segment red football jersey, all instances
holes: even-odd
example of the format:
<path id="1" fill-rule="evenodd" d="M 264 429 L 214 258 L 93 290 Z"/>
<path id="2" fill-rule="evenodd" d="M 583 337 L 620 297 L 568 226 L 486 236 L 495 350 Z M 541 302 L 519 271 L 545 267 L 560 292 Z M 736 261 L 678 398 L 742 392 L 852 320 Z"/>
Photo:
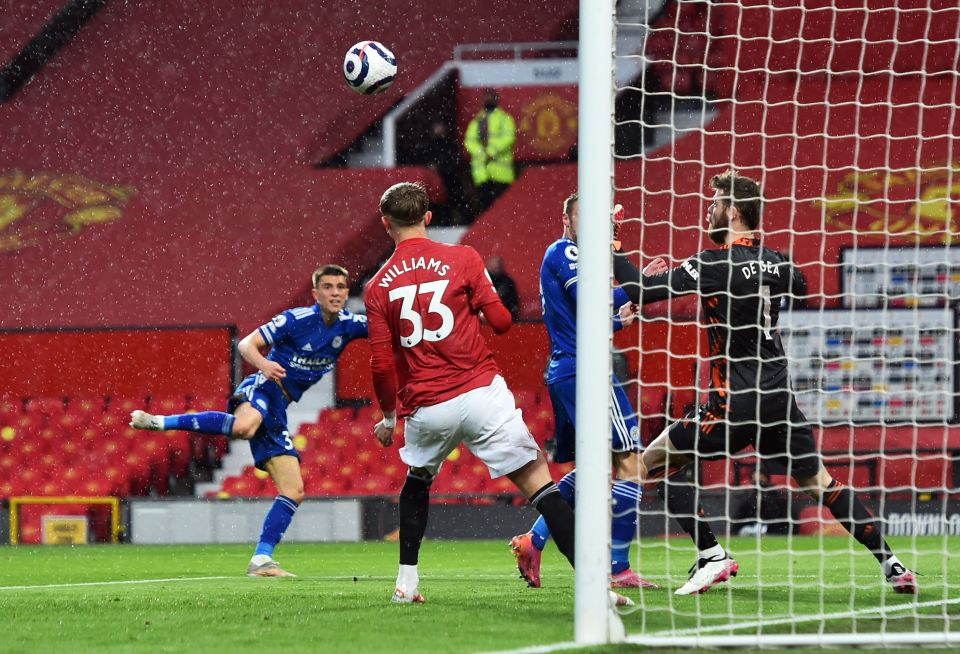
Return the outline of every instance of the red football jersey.
<path id="1" fill-rule="evenodd" d="M 378 373 L 378 359 L 381 365 L 391 357 L 396 371 L 397 395 L 406 413 L 420 406 L 434 405 L 474 389 L 490 384 L 499 371 L 490 350 L 481 334 L 479 312 L 485 306 L 500 301 L 478 253 L 472 247 L 439 243 L 426 238 L 416 238 L 401 241 L 390 258 L 364 288 L 375 378 Z"/>

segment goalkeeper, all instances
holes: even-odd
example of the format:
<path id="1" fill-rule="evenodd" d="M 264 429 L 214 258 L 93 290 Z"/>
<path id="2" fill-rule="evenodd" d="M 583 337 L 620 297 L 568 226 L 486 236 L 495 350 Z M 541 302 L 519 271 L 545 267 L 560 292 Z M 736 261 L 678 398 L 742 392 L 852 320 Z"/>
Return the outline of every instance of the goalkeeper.
<path id="1" fill-rule="evenodd" d="M 691 293 L 699 294 L 708 333 L 711 386 L 708 402 L 666 429 L 642 454 L 642 473 L 645 481 L 665 480 L 657 487 L 669 512 L 694 541 L 700 553 L 687 582 L 675 594 L 680 595 L 698 594 L 736 575 L 739 565 L 719 544 L 707 523 L 699 517 L 693 486 L 669 482 L 695 460 L 727 457 L 752 444 L 766 465 L 789 473 L 805 492 L 828 509 L 856 539 L 876 557 L 895 592 L 917 594 L 915 575 L 891 552 L 876 521 L 851 489 L 831 477 L 821 462 L 811 429 L 789 389 L 787 360 L 777 329 L 780 301 L 799 287 L 798 272 L 782 254 L 759 245 L 759 228 L 763 197 L 758 182 L 730 171 L 710 179 L 715 193 L 707 214 L 708 237 L 720 247 L 704 250 L 671 270 L 659 259 L 646 267 L 643 275 L 623 254 L 614 257 L 614 274 L 633 301 L 643 305 Z"/>

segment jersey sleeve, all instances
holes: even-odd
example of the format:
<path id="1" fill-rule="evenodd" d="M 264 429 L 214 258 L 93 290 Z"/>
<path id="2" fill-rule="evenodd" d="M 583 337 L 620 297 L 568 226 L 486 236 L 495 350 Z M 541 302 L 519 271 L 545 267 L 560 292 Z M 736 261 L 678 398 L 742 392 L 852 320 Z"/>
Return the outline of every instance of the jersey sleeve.
<path id="1" fill-rule="evenodd" d="M 392 348 L 392 337 L 386 315 L 380 305 L 379 299 L 374 292 L 367 292 L 367 323 L 371 352 L 371 358 L 370 363 L 374 388 L 381 410 L 385 412 L 391 412 L 396 410 L 397 402 L 397 390 L 396 373 Z"/>
<path id="2" fill-rule="evenodd" d="M 272 346 L 288 337 L 292 329 L 294 318 L 289 310 L 276 315 L 267 323 L 257 328 L 260 334 L 268 345 Z"/>
<path id="3" fill-rule="evenodd" d="M 576 302 L 577 296 L 578 266 L 578 247 L 572 243 L 568 243 L 562 248 L 554 248 L 547 257 L 547 267 L 551 274 L 555 275 L 564 291 Z"/>
<path id="4" fill-rule="evenodd" d="M 352 314 L 350 322 L 346 328 L 351 339 L 368 338 L 368 321 L 367 316 L 360 314 Z"/>
<path id="5" fill-rule="evenodd" d="M 716 286 L 717 267 L 709 265 L 713 258 L 708 249 L 689 258 L 676 267 L 655 275 L 645 276 L 633 265 L 625 255 L 617 254 L 614 258 L 614 271 L 615 277 L 632 301 L 642 304 L 648 304 L 691 293 L 712 291 Z"/>

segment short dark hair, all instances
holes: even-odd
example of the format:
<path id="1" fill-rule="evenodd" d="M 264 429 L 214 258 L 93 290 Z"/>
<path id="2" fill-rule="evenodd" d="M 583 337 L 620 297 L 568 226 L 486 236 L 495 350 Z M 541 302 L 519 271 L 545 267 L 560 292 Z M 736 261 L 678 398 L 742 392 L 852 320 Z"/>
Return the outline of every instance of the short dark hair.
<path id="1" fill-rule="evenodd" d="M 390 187 L 383 194 L 380 200 L 379 207 L 381 214 L 385 216 L 394 224 L 398 226 L 411 226 L 420 223 L 424 218 L 429 206 L 429 199 L 425 188 L 421 183 L 401 182 Z"/>
<path id="2" fill-rule="evenodd" d="M 564 200 L 563 209 L 563 213 L 569 216 L 574 204 L 578 203 L 578 192 L 574 192 Z"/>
<path id="3" fill-rule="evenodd" d="M 733 169 L 729 169 L 723 173 L 712 177 L 710 184 L 712 188 L 720 191 L 722 195 L 721 199 L 739 210 L 745 226 L 752 231 L 759 228 L 763 200 L 761 187 L 754 179 L 737 174 Z"/>
<path id="4" fill-rule="evenodd" d="M 312 280 L 313 288 L 317 288 L 322 276 L 341 276 L 347 278 L 349 281 L 349 275 L 348 271 L 345 267 L 335 264 L 324 264 L 317 268 L 312 275 Z"/>

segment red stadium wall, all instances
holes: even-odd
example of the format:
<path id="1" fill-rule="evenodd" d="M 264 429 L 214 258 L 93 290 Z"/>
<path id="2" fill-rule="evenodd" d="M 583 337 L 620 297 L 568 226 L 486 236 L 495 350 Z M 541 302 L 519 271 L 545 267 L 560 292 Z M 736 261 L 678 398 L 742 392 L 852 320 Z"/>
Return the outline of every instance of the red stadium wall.
<path id="1" fill-rule="evenodd" d="M 233 381 L 233 329 L 228 327 L 198 327 L 175 329 L 116 329 L 32 331 L 0 331 L 0 350 L 6 354 L 3 374 L 0 378 L 0 397 L 58 397 L 84 398 L 109 396 L 141 399 L 149 395 L 166 397 L 183 396 L 193 393 L 224 398 L 230 393 Z"/>
<path id="2" fill-rule="evenodd" d="M 117 174 L 96 171 L 97 165 L 90 162 L 74 173 L 0 170 L 0 202 L 11 221 L 0 234 L 0 328 L 27 327 L 223 324 L 236 324 L 242 336 L 301 298 L 317 265 L 331 261 L 344 264 L 354 273 L 375 265 L 392 244 L 379 222 L 378 201 L 385 187 L 402 180 L 424 181 L 434 198 L 442 197 L 440 180 L 426 169 L 367 170 L 351 171 L 301 169 L 245 175 L 196 170 L 170 170 L 159 176 L 144 163 Z"/>
<path id="3" fill-rule="evenodd" d="M 169 0 L 163 3 L 107 3 L 37 77 L 0 111 L 0 124 L 16 127 L 16 137 L 0 143 L 0 153 L 34 151 L 39 167 L 74 171 L 79 163 L 93 161 L 107 165 L 144 161 L 161 169 L 179 167 L 252 171 L 308 164 L 340 153 L 397 102 L 452 57 L 454 46 L 464 43 L 543 41 L 553 39 L 578 8 L 575 0 L 498 3 L 496 10 L 465 22 L 462 2 L 451 0 L 407 4 L 400 13 L 391 0 L 325 3 L 308 0 L 282 0 L 266 3 L 256 0 Z M 351 91 L 342 78 L 342 58 L 350 45 L 375 36 L 398 54 L 399 74 L 392 88 L 378 96 L 360 96 Z M 11 18 L 43 26 L 36 16 L 50 14 L 50 2 L 40 2 L 29 12 L 18 10 Z M 25 28 L 0 31 L 0 36 L 22 41 Z"/>
<path id="4" fill-rule="evenodd" d="M 550 40 L 576 10 L 576 1 L 507 3 L 488 16 L 462 22 L 462 3 L 444 0 L 407 6 L 400 22 L 394 2 L 316 4 L 307 0 L 194 2 L 175 0 L 163 3 L 107 3 L 64 49 L 0 110 L 0 328 L 123 325 L 237 324 L 241 335 L 301 298 L 316 264 L 339 261 L 356 273 L 376 265 L 391 244 L 378 222 L 377 201 L 385 187 L 402 180 L 426 182 L 435 201 L 444 198 L 440 179 L 427 169 L 312 169 L 311 163 L 342 151 L 401 98 L 452 56 L 453 46 L 466 42 Z M 388 93 L 365 98 L 350 91 L 341 76 L 342 56 L 349 45 L 374 35 L 396 49 L 401 73 Z M 0 31 L 1 46 L 20 42 L 43 24 L 54 5 L 21 2 Z M 410 25 L 444 25 L 427 39 Z"/>

